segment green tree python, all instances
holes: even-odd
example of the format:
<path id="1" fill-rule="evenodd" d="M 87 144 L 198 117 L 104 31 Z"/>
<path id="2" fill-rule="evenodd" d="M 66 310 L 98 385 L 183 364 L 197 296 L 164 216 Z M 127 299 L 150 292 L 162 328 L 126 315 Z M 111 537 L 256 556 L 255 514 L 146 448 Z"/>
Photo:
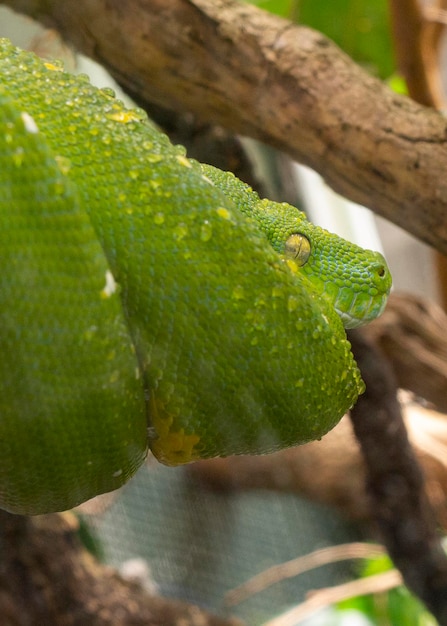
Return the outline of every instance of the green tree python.
<path id="1" fill-rule="evenodd" d="M 95 89 L 85 77 L 67 74 L 58 63 L 46 62 L 0 39 L 0 507 L 15 513 L 34 514 L 63 510 L 124 484 L 144 461 L 148 448 L 164 464 L 177 465 L 198 459 L 236 454 L 261 454 L 321 438 L 355 402 L 364 387 L 344 330 L 367 322 L 382 313 L 391 284 L 390 272 L 381 254 L 362 249 L 309 223 L 304 214 L 292 206 L 260 199 L 254 191 L 232 175 L 186 158 L 184 148 L 172 145 L 138 109 L 128 110 L 109 89 Z"/>

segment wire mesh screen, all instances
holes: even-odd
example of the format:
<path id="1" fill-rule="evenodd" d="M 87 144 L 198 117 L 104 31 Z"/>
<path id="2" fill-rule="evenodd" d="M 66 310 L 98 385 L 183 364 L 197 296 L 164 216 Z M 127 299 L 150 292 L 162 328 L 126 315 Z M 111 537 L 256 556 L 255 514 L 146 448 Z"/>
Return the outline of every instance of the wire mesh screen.
<path id="1" fill-rule="evenodd" d="M 227 592 L 266 568 L 323 547 L 357 539 L 359 533 L 331 510 L 295 496 L 264 491 L 246 492 L 213 492 L 205 488 L 188 474 L 187 468 L 168 468 L 154 464 L 143 468 L 104 511 L 87 517 L 89 524 L 100 542 L 106 562 L 118 567 L 130 559 L 143 558 L 148 564 L 159 595 L 188 601 L 221 615 L 236 615 L 255 626 L 303 600 L 308 591 L 341 582 L 352 576 L 352 570 L 345 564 L 326 566 L 291 579 L 284 580 L 230 608 L 224 606 L 224 597 Z"/>

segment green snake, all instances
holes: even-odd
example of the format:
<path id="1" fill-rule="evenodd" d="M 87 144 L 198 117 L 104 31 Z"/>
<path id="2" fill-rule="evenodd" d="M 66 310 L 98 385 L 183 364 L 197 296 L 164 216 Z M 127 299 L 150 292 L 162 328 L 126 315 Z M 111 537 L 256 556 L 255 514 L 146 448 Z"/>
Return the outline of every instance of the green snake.
<path id="1" fill-rule="evenodd" d="M 125 484 L 143 462 L 149 449 L 164 464 L 177 465 L 198 459 L 235 454 L 260 454 L 318 439 L 333 427 L 354 403 L 364 386 L 344 331 L 373 319 L 382 312 L 392 283 L 388 267 L 380 253 L 366 251 L 308 222 L 304 214 L 292 206 L 260 199 L 254 191 L 232 175 L 186 158 L 184 148 L 172 145 L 139 109 L 127 110 L 109 89 L 95 89 L 85 77 L 67 74 L 58 63 L 46 62 L 0 39 L 0 507 L 16 513 L 33 514 L 62 510 Z"/>

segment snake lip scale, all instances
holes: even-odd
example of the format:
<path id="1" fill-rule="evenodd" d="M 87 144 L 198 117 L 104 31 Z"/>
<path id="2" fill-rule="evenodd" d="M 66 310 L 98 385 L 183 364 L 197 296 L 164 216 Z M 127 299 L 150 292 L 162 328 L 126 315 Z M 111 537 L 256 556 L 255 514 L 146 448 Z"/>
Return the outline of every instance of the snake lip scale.
<path id="1" fill-rule="evenodd" d="M 380 316 L 384 311 L 389 293 L 383 293 L 381 300 L 372 296 L 371 295 L 369 306 L 365 307 L 365 312 L 363 315 L 357 316 L 349 311 L 339 309 L 335 303 L 334 307 L 342 321 L 345 329 L 351 329 L 359 327 Z M 352 306 L 354 306 L 355 300 L 353 297 Z"/>

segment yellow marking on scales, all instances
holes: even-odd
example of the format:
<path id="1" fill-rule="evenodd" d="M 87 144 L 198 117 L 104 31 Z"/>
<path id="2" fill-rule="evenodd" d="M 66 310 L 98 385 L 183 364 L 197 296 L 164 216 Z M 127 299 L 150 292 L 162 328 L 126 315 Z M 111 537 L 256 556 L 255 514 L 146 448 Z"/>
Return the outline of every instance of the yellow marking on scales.
<path id="1" fill-rule="evenodd" d="M 176 159 L 180 165 L 182 165 L 188 168 L 191 168 L 192 166 L 188 158 L 182 155 L 176 155 Z"/>
<path id="2" fill-rule="evenodd" d="M 60 64 L 49 62 L 44 62 L 44 65 L 48 70 L 61 72 L 63 71 L 63 67 L 62 64 Z"/>
<path id="3" fill-rule="evenodd" d="M 141 114 L 136 111 L 132 110 L 123 110 L 121 109 L 114 112 L 106 114 L 106 117 L 111 120 L 126 124 L 128 123 L 141 121 Z"/>
<path id="4" fill-rule="evenodd" d="M 196 460 L 200 458 L 200 453 L 194 450 L 195 446 L 199 443 L 201 437 L 196 434 L 186 434 L 184 428 L 173 430 L 174 417 L 166 412 L 161 402 L 156 400 L 153 394 L 150 399 L 150 420 L 156 434 L 150 445 L 151 450 L 154 455 L 159 461 L 172 466 L 183 464 Z"/>
<path id="5" fill-rule="evenodd" d="M 296 274 L 299 270 L 299 268 L 297 264 L 294 260 L 290 259 L 287 259 L 286 262 L 287 265 L 292 272 Z"/>
<path id="6" fill-rule="evenodd" d="M 230 220 L 232 219 L 232 215 L 230 211 L 227 209 L 223 207 L 220 207 L 216 209 L 216 213 L 222 218 L 226 220 Z"/>

